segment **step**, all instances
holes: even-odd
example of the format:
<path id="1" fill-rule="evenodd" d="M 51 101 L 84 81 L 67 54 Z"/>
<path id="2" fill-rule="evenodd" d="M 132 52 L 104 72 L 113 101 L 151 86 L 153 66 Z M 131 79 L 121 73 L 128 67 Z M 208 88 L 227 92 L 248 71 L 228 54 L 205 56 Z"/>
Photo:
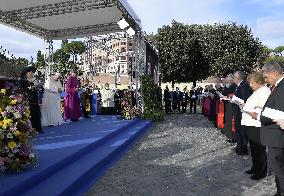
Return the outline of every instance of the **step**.
<path id="1" fill-rule="evenodd" d="M 0 195 L 6 195 L 4 196 L 11 195 L 21 195 L 21 193 L 33 187 L 39 183 L 47 178 L 47 176 L 51 176 L 55 173 L 77 160 L 87 154 L 95 148 L 99 148 L 99 147 L 118 135 L 125 130 L 134 126 L 138 123 L 140 123 L 140 120 L 135 120 L 131 121 L 125 121 L 126 124 L 121 126 L 114 130 L 107 132 L 102 133 L 96 140 L 90 140 L 89 143 L 80 146 L 71 147 L 67 150 L 63 149 L 62 151 L 66 152 L 65 156 L 56 157 L 56 152 L 61 150 L 54 150 L 50 152 L 43 151 L 39 150 L 39 163 L 42 166 L 38 168 L 33 168 L 29 170 L 22 174 L 17 175 L 17 174 L 6 176 L 1 177 L 0 184 L 1 184 L 0 189 Z M 55 161 L 53 163 L 50 158 L 54 157 Z M 41 155 L 41 153 L 45 153 L 45 156 Z M 38 144 L 40 145 L 44 147 L 44 144 Z M 24 177 L 20 176 L 24 174 Z M 13 182 L 13 184 L 10 183 Z"/>
<path id="2" fill-rule="evenodd" d="M 69 195 L 83 195 L 85 191 L 87 191 L 107 170 L 111 166 L 124 155 L 139 138 L 145 134 L 147 130 L 151 127 L 152 123 L 149 121 L 140 121 L 140 122 L 128 128 L 115 137 L 114 137 L 109 140 L 104 144 L 94 149 L 77 160 L 71 164 L 63 168 L 59 171 L 53 175 L 47 178 L 39 184 L 35 186 L 27 192 L 22 195 L 31 196 L 35 196 L 40 195 L 40 196 Z"/>

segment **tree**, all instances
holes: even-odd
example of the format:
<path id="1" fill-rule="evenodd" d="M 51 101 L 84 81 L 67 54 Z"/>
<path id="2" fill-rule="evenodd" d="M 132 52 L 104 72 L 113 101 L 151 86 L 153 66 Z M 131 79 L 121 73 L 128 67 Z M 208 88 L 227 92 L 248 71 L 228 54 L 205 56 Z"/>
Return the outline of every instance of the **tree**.
<path id="1" fill-rule="evenodd" d="M 282 56 L 282 52 L 284 51 L 284 46 L 279 46 L 277 47 L 273 50 L 277 55 Z"/>
<path id="2" fill-rule="evenodd" d="M 86 49 L 84 43 L 80 41 L 74 41 L 70 43 L 66 43 L 62 44 L 62 50 L 66 53 L 72 55 L 73 63 L 76 63 L 77 59 L 77 55 L 79 55 L 83 53 Z"/>
<path id="3" fill-rule="evenodd" d="M 202 33 L 203 35 L 203 40 L 206 52 L 204 53 L 210 64 L 210 75 L 218 76 L 221 77 L 239 70 L 249 73 L 256 68 L 259 64 L 260 57 L 263 55 L 263 48 L 258 38 L 254 38 L 251 30 L 247 26 L 239 25 L 235 23 L 225 23 L 227 24 L 204 25 Z"/>
<path id="4" fill-rule="evenodd" d="M 171 26 L 164 26 L 158 30 L 158 34 L 156 36 L 157 49 L 159 50 L 159 59 L 161 67 L 162 80 L 166 82 L 172 82 L 173 85 L 175 81 L 176 82 L 181 82 L 187 79 L 184 71 L 184 67 L 189 63 L 188 53 L 186 51 L 188 46 L 186 45 L 185 41 L 187 38 L 187 27 L 181 23 L 173 21 Z"/>
<path id="5" fill-rule="evenodd" d="M 38 50 L 37 55 L 37 62 L 35 64 L 36 67 L 39 68 L 43 68 L 47 65 L 46 64 L 44 56 L 40 50 Z"/>

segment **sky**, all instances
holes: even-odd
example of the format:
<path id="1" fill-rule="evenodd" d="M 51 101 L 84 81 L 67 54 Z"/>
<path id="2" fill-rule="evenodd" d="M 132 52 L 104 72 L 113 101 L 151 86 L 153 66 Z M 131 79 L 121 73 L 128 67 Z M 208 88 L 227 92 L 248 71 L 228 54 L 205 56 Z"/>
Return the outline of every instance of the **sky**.
<path id="1" fill-rule="evenodd" d="M 128 0 L 129 3 L 135 11 L 142 21 L 142 28 L 148 33 L 155 32 L 164 25 L 170 24 L 173 19 L 186 24 L 212 24 L 218 22 L 237 22 L 237 24 L 248 25 L 252 30 L 254 36 L 259 38 L 266 45 L 271 48 L 274 48 L 280 45 L 284 45 L 284 0 Z M 44 48 L 43 41 L 40 39 L 22 32 L 0 25 L 0 45 L 1 45 L 12 53 L 17 57 L 24 57 L 30 60 L 31 56 L 35 57 L 38 49 L 43 50 Z M 55 48 L 60 44 L 57 41 Z"/>

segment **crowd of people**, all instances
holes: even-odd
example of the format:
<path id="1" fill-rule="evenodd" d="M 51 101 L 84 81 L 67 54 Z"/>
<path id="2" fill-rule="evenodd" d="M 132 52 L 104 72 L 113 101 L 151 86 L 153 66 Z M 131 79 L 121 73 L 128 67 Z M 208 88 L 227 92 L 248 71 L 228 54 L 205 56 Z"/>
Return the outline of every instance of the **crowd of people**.
<path id="1" fill-rule="evenodd" d="M 88 79 L 80 80 L 75 71 L 71 71 L 64 88 L 62 84 L 60 73 L 54 73 L 42 84 L 33 76 L 36 71 L 35 67 L 25 67 L 22 72 L 18 84 L 19 89 L 24 96 L 25 100 L 28 102 L 31 114 L 31 120 L 32 126 L 38 133 L 43 133 L 43 127 L 47 126 L 51 127 L 60 125 L 69 120 L 76 123 L 81 117 L 88 118 L 92 115 L 94 107 L 93 101 L 96 101 L 95 106 L 96 104 L 97 114 L 110 115 L 115 114 L 123 116 L 126 119 L 132 119 L 131 113 L 136 104 L 136 97 L 133 89 L 119 90 L 120 89 L 114 90 L 109 88 L 109 84 L 107 82 L 103 89 L 94 89 Z M 96 99 L 92 98 L 94 93 L 96 93 Z"/>
<path id="2" fill-rule="evenodd" d="M 190 106 L 190 113 L 196 113 L 197 104 L 198 98 L 202 93 L 203 89 L 202 87 L 192 87 L 190 91 L 188 91 L 187 87 L 185 87 L 182 92 L 179 87 L 176 87 L 176 90 L 172 89 L 172 91 L 170 91 L 168 86 L 167 85 L 164 91 L 164 99 L 165 111 L 167 114 L 172 113 L 186 113 L 187 111 L 188 103 Z"/>
<path id="3" fill-rule="evenodd" d="M 196 103 L 196 99 L 200 100 L 202 112 L 210 121 L 213 121 L 215 126 L 220 129 L 223 134 L 228 138 L 228 142 L 232 143 L 236 143 L 235 151 L 236 155 L 245 156 L 249 154 L 249 147 L 252 160 L 252 167 L 244 172 L 249 174 L 252 180 L 259 180 L 265 178 L 268 174 L 268 169 L 271 168 L 274 173 L 277 191 L 276 196 L 284 196 L 284 98 L 284 77 L 282 68 L 275 61 L 264 65 L 261 71 L 253 73 L 247 76 L 241 71 L 237 71 L 231 76 L 224 78 L 220 84 L 207 86 L 202 91 L 195 88 L 197 96 L 192 96 L 191 92 L 189 96 L 185 89 L 181 93 L 178 88 L 175 92 L 170 93 L 167 87 L 164 93 L 165 111 L 168 113 L 175 109 L 179 110 L 180 105 L 188 103 L 184 100 L 188 99 Z"/>

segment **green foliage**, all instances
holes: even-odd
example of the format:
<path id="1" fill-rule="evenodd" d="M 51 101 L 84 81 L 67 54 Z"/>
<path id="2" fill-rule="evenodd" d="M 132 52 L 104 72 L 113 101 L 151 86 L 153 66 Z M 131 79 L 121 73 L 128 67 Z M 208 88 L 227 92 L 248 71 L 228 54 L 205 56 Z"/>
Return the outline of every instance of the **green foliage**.
<path id="1" fill-rule="evenodd" d="M 144 119 L 148 119 L 154 121 L 160 121 L 164 120 L 164 111 L 160 108 L 160 104 L 159 104 L 157 95 L 156 88 L 154 81 L 152 77 L 148 75 L 143 75 L 141 81 L 142 79 L 142 93 L 144 104 L 144 111 L 143 115 Z"/>
<path id="2" fill-rule="evenodd" d="M 248 73 L 260 65 L 267 56 L 267 52 L 261 43 L 258 38 L 254 38 L 250 30 L 247 26 L 239 25 L 235 23 L 231 23 L 208 25 L 186 25 L 173 21 L 171 26 L 164 26 L 158 30 L 158 34 L 149 36 L 159 51 L 162 77 L 163 81 L 168 82 L 183 82 L 194 81 L 206 78 L 209 76 L 222 76 L 241 70 Z"/>
<path id="3" fill-rule="evenodd" d="M 36 67 L 42 69 L 40 68 L 44 68 L 46 66 L 45 57 L 44 59 L 44 54 L 41 54 L 43 53 L 39 50 L 38 49 L 37 56 L 37 62 L 35 64 Z"/>
<path id="4" fill-rule="evenodd" d="M 65 41 L 66 42 L 63 42 L 62 46 L 62 50 L 66 53 L 73 56 L 73 62 L 75 63 L 77 59 L 77 55 L 82 54 L 86 49 L 84 43 L 80 41 L 74 41 L 69 43 Z"/>
<path id="5" fill-rule="evenodd" d="M 254 38 L 252 32 L 247 26 L 239 25 L 235 23 L 224 23 L 226 24 L 204 25 L 202 27 L 202 37 L 204 45 L 204 54 L 208 60 L 210 65 L 210 75 L 218 76 L 221 77 L 239 70 L 249 73 L 257 67 L 258 63 L 261 59 L 260 58 L 263 54 L 263 47 L 258 38 Z"/>
<path id="6" fill-rule="evenodd" d="M 4 56 L 5 55 L 0 54 L 0 76 L 5 76 L 11 78 L 19 78 L 21 73 L 22 69 L 28 65 L 28 60 L 24 58 L 14 59 L 9 59 Z"/>
<path id="7" fill-rule="evenodd" d="M 269 56 L 265 61 L 264 63 L 275 62 L 279 63 L 279 64 L 284 70 L 284 57 L 282 56 Z"/>
<path id="8" fill-rule="evenodd" d="M 273 51 L 278 55 L 282 56 L 282 52 L 284 51 L 284 46 L 280 46 L 276 47 Z"/>

